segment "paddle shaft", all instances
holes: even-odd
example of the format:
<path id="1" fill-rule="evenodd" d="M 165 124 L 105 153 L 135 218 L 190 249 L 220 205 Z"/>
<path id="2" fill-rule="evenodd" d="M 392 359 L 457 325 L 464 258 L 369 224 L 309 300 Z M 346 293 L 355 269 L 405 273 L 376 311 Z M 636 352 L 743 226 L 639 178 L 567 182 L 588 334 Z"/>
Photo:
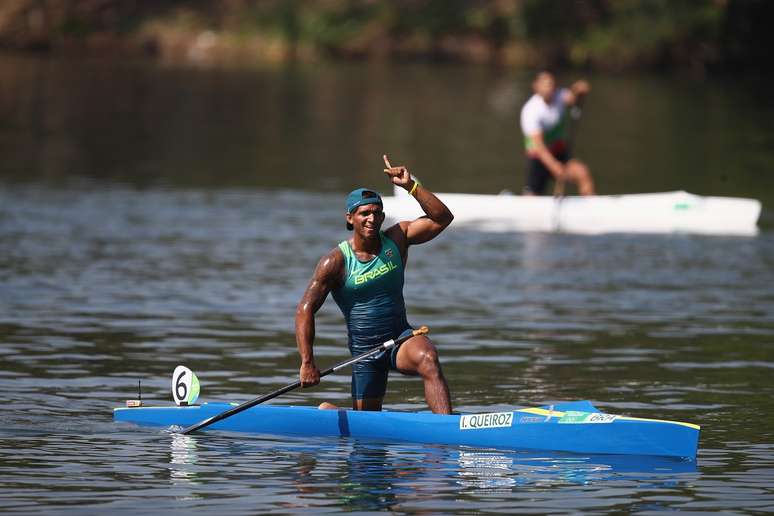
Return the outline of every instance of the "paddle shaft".
<path id="1" fill-rule="evenodd" d="M 582 98 L 577 100 L 577 103 L 571 107 L 570 112 L 567 133 L 567 154 L 571 156 L 572 150 L 572 146 L 574 138 L 574 130 L 582 115 L 582 111 L 581 106 Z M 565 179 L 558 179 L 555 181 L 554 196 L 555 198 L 561 201 L 564 196 L 565 188 Z"/>
<path id="2" fill-rule="evenodd" d="M 264 402 L 272 399 L 301 386 L 301 381 L 296 381 L 277 390 L 239 405 L 184 429 L 181 434 L 189 434 L 195 431 L 211 425 L 217 422 Z M 323 377 L 374 355 L 380 352 L 394 347 L 404 342 L 414 336 L 426 334 L 430 330 L 425 326 L 423 326 L 409 334 L 397 339 L 392 339 L 362 354 L 342 362 L 320 372 L 320 377 Z"/>

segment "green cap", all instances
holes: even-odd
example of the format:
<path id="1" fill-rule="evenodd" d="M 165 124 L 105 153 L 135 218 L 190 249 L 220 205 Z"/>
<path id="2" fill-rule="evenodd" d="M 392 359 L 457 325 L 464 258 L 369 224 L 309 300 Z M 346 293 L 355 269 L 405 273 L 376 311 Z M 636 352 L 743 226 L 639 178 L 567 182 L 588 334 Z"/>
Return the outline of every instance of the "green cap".
<path id="1" fill-rule="evenodd" d="M 346 209 L 348 214 L 350 214 L 360 206 L 371 204 L 376 204 L 383 205 L 381 197 L 377 192 L 363 188 L 359 188 L 349 193 L 346 199 Z M 352 230 L 353 228 L 351 224 L 347 223 L 346 225 L 348 230 Z"/>

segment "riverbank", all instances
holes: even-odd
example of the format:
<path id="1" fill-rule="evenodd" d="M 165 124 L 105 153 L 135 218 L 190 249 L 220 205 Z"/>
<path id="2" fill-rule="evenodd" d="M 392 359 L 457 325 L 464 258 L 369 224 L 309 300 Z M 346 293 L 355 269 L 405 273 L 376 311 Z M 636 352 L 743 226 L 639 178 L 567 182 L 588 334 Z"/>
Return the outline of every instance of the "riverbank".
<path id="1" fill-rule="evenodd" d="M 408 2 L 364 2 L 269 0 L 261 2 L 171 2 L 100 0 L 66 0 L 44 3 L 31 0 L 18 0 L 0 5 L 0 48 L 41 52 L 117 56 L 145 55 L 169 62 L 213 65 L 339 59 L 409 61 L 414 60 L 483 63 L 516 67 L 570 67 L 604 71 L 678 69 L 700 73 L 753 68 L 766 71 L 769 59 L 764 55 L 774 37 L 766 27 L 774 12 L 774 3 L 751 0 L 707 0 L 683 4 L 650 1 L 561 3 L 523 0 L 436 2 L 431 0 Z"/>

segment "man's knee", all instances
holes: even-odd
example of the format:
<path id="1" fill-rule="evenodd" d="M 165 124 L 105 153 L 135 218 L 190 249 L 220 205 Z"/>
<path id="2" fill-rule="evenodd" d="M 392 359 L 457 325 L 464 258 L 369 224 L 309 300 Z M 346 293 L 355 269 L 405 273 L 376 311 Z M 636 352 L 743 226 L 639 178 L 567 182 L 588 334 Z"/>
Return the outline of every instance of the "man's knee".
<path id="1" fill-rule="evenodd" d="M 437 351 L 432 344 L 427 344 L 420 352 L 418 364 L 418 373 L 424 377 L 438 377 L 441 373 L 441 368 Z"/>
<path id="2" fill-rule="evenodd" d="M 593 195 L 595 191 L 594 185 L 589 168 L 582 162 L 576 160 L 572 160 L 568 163 L 567 170 L 568 178 L 578 186 L 579 192 L 582 195 Z"/>
<path id="3" fill-rule="evenodd" d="M 436 375 L 440 370 L 440 366 L 438 354 L 434 345 L 427 338 L 421 337 L 417 337 L 403 344 L 398 353 L 396 362 L 396 366 L 398 370 L 405 374 L 427 376 Z"/>
<path id="4" fill-rule="evenodd" d="M 571 160 L 567 165 L 567 174 L 570 179 L 577 181 L 581 181 L 585 180 L 590 177 L 590 173 L 588 167 L 583 163 L 577 160 Z"/>

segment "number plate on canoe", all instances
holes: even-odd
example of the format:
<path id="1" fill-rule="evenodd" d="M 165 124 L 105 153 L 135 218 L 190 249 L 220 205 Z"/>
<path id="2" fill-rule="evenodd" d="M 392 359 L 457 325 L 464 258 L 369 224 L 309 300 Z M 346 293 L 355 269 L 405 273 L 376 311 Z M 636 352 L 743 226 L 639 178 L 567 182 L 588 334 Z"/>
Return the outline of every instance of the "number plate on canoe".
<path id="1" fill-rule="evenodd" d="M 459 426 L 460 430 L 471 430 L 502 427 L 511 427 L 513 422 L 513 412 L 502 412 L 498 413 L 473 414 L 461 416 Z"/>

